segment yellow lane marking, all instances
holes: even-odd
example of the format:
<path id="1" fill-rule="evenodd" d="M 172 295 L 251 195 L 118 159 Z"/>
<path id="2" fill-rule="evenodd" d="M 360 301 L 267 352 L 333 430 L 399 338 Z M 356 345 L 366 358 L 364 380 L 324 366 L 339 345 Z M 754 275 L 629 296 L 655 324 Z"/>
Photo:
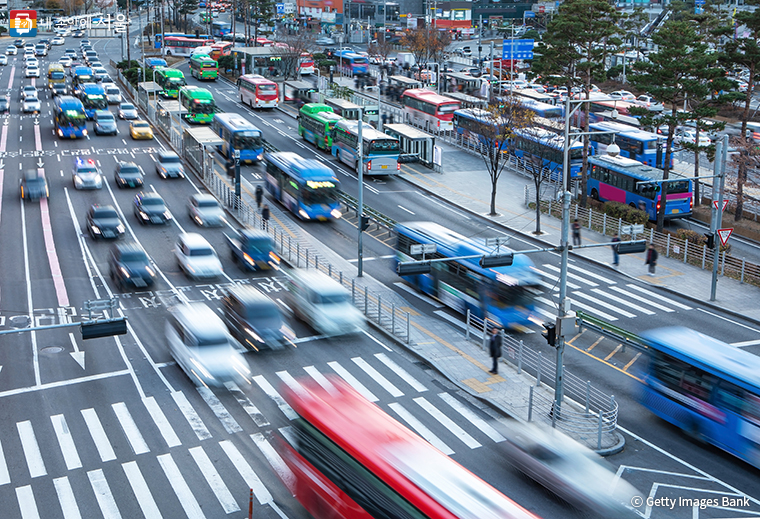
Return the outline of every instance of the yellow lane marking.
<path id="1" fill-rule="evenodd" d="M 572 340 L 567 341 L 567 345 L 568 344 L 572 345 L 575 340 L 582 336 L 585 331 L 585 329 L 583 329 L 583 330 L 571 339 Z"/>
<path id="2" fill-rule="evenodd" d="M 579 352 L 589 357 L 606 365 L 611 368 L 636 380 L 643 383 L 643 380 L 607 362 L 605 362 L 584 350 L 573 345 L 569 345 L 575 349 Z"/>
<path id="3" fill-rule="evenodd" d="M 604 336 L 602 336 L 594 342 L 590 347 L 585 350 L 588 352 L 589 352 L 595 348 L 604 338 Z"/>
<path id="4" fill-rule="evenodd" d="M 622 347 L 622 343 L 621 343 L 617 345 L 617 346 L 611 353 L 604 358 L 605 361 L 607 361 L 615 355 Z"/>
<path id="5" fill-rule="evenodd" d="M 461 382 L 466 385 L 470 387 L 474 390 L 479 393 L 483 393 L 493 390 L 490 387 L 474 378 L 463 380 Z"/>
<path id="6" fill-rule="evenodd" d="M 399 307 L 399 309 L 406 312 L 410 314 L 410 315 L 417 316 L 422 315 L 411 307 Z"/>
<path id="7" fill-rule="evenodd" d="M 642 354 L 642 352 L 638 352 L 631 361 L 630 361 L 624 366 L 623 370 L 626 371 L 636 362 Z"/>
<path id="8" fill-rule="evenodd" d="M 428 330 L 417 323 L 411 322 L 412 325 L 420 331 L 451 350 L 481 369 L 486 372 L 490 369 L 479 361 L 463 351 Z"/>

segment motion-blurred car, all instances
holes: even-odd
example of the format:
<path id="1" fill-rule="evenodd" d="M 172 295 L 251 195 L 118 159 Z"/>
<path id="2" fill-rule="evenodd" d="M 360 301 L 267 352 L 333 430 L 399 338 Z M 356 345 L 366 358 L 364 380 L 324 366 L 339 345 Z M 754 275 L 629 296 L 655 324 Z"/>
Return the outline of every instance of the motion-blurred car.
<path id="1" fill-rule="evenodd" d="M 85 33 L 84 32 L 83 30 L 75 30 L 72 34 L 73 37 L 76 38 L 83 38 Z"/>
<path id="2" fill-rule="evenodd" d="M 271 299 L 252 286 L 235 286 L 230 288 L 222 299 L 222 305 L 224 313 L 223 318 L 231 334 L 244 346 L 248 349 L 258 351 L 262 348 L 281 349 L 288 344 L 292 345 L 296 336 L 293 330 L 285 323 L 279 306 Z"/>
<path id="3" fill-rule="evenodd" d="M 634 101 L 637 97 L 632 93 L 625 90 L 620 90 L 614 91 L 608 94 L 610 98 L 614 100 L 625 101 Z"/>
<path id="4" fill-rule="evenodd" d="M 178 266 L 184 272 L 186 276 L 192 279 L 203 279 L 220 277 L 223 273 L 222 265 L 215 251 L 205 238 L 199 234 L 195 233 L 183 233 L 178 236 L 174 251 Z"/>
<path id="5" fill-rule="evenodd" d="M 138 115 L 136 107 L 130 103 L 120 103 L 118 114 L 120 118 L 128 120 L 137 119 Z"/>
<path id="6" fill-rule="evenodd" d="M 130 123 L 130 134 L 133 139 L 145 139 L 149 140 L 154 138 L 153 130 L 148 122 L 143 120 L 135 120 Z"/>
<path id="7" fill-rule="evenodd" d="M 226 220 L 224 211 L 217 200 L 211 194 L 195 194 L 190 197 L 188 206 L 189 216 L 197 225 L 205 227 L 211 227 L 222 226 Z"/>
<path id="8" fill-rule="evenodd" d="M 179 156 L 175 152 L 166 150 L 159 151 L 155 165 L 156 173 L 163 178 L 184 178 L 185 174 L 183 165 Z"/>
<path id="9" fill-rule="evenodd" d="M 87 213 L 86 217 L 88 232 L 93 239 L 117 239 L 123 236 L 126 229 L 113 205 L 100 205 L 96 204 L 91 206 Z"/>
<path id="10" fill-rule="evenodd" d="M 333 45 L 336 43 L 334 39 L 329 37 L 324 36 L 326 37 L 321 37 L 315 40 L 316 45 Z"/>
<path id="11" fill-rule="evenodd" d="M 81 157 L 79 157 L 76 161 L 73 173 L 73 181 L 76 189 L 101 189 L 103 186 L 103 180 L 102 175 L 94 160 Z"/>
<path id="12" fill-rule="evenodd" d="M 115 85 L 112 84 L 104 86 L 104 88 L 106 93 L 106 97 L 108 104 L 120 104 L 122 101 L 122 97 L 119 88 Z"/>
<path id="13" fill-rule="evenodd" d="M 37 97 L 33 96 L 29 96 L 23 99 L 22 106 L 22 111 L 25 113 L 39 113 L 41 109 L 41 105 L 40 101 Z"/>
<path id="14" fill-rule="evenodd" d="M 128 287 L 139 288 L 143 288 L 151 286 L 155 283 L 156 273 L 156 269 L 144 250 L 134 243 L 118 243 L 112 248 L 109 260 L 109 273 L 111 278 L 117 285 L 122 290 Z"/>
<path id="15" fill-rule="evenodd" d="M 97 81 L 100 82 L 104 80 L 102 79 L 108 76 L 108 72 L 105 68 L 101 67 L 93 67 L 93 74 Z"/>
<path id="16" fill-rule="evenodd" d="M 8 59 L 6 55 L 0 55 L 0 65 L 7 65 L 8 61 Z"/>
<path id="17" fill-rule="evenodd" d="M 133 162 L 117 162 L 114 174 L 115 183 L 120 188 L 124 188 L 128 187 L 132 188 L 141 187 L 144 182 L 144 175 L 141 167 Z"/>
<path id="18" fill-rule="evenodd" d="M 56 46 L 65 44 L 65 40 L 64 37 L 58 36 L 56 37 L 54 37 L 51 42 L 51 45 L 56 45 Z"/>
<path id="19" fill-rule="evenodd" d="M 35 86 L 31 85 L 26 85 L 22 88 L 21 93 L 21 98 L 22 100 L 28 97 L 36 97 L 38 96 L 38 92 Z"/>
<path id="20" fill-rule="evenodd" d="M 9 112 L 10 102 L 9 98 L 7 96 L 4 96 L 0 97 L 0 113 L 7 113 Z"/>
<path id="21" fill-rule="evenodd" d="M 17 48 L 23 48 L 26 44 L 25 40 L 21 38 L 14 40 L 14 46 Z"/>
<path id="22" fill-rule="evenodd" d="M 69 56 L 62 56 L 58 61 L 61 65 L 67 68 L 71 66 L 72 60 Z"/>
<path id="23" fill-rule="evenodd" d="M 25 72 L 25 77 L 29 78 L 33 77 L 38 78 L 40 77 L 40 73 L 39 68 L 36 64 L 30 64 L 32 63 L 26 65 Z"/>
<path id="24" fill-rule="evenodd" d="M 674 137 L 674 142 L 682 144 L 684 143 L 695 144 L 697 143 L 697 133 L 695 129 L 685 128 L 678 127 L 676 130 Z M 707 136 L 705 131 L 700 131 L 699 136 L 699 147 L 706 147 L 712 144 L 712 140 Z"/>
<path id="25" fill-rule="evenodd" d="M 96 135 L 118 135 L 118 129 L 115 117 L 109 110 L 97 110 L 94 116 L 94 131 Z"/>
<path id="26" fill-rule="evenodd" d="M 68 87 L 66 83 L 54 83 L 52 86 L 51 91 L 53 96 L 57 96 L 68 95 Z"/>
<path id="27" fill-rule="evenodd" d="M 38 201 L 42 198 L 48 198 L 49 192 L 45 177 L 36 170 L 28 170 L 22 179 L 20 179 L 20 195 L 22 200 Z"/>
<path id="28" fill-rule="evenodd" d="M 197 385 L 210 386 L 221 386 L 227 382 L 244 382 L 249 379 L 251 372 L 243 355 L 228 333 L 223 322 L 212 309 L 201 302 L 170 308 L 170 315 L 166 322 L 165 333 L 171 355 L 191 380 Z"/>
<path id="29" fill-rule="evenodd" d="M 162 197 L 156 193 L 152 192 L 141 192 L 134 198 L 134 213 L 141 224 L 165 224 L 172 220 L 172 215 L 166 206 Z"/>
<path id="30" fill-rule="evenodd" d="M 615 470 L 600 456 L 591 450 L 554 429 L 543 429 L 531 424 L 521 424 L 517 422 L 510 422 L 507 426 L 506 441 L 497 444 L 512 465 L 540 484 L 575 506 L 593 511 L 607 518 L 624 519 L 641 517 L 629 506 L 633 497 L 643 495 L 625 480 L 616 480 Z"/>
<path id="31" fill-rule="evenodd" d="M 18 54 L 18 49 L 14 46 L 7 46 L 5 52 L 6 55 L 14 55 L 14 56 Z"/>

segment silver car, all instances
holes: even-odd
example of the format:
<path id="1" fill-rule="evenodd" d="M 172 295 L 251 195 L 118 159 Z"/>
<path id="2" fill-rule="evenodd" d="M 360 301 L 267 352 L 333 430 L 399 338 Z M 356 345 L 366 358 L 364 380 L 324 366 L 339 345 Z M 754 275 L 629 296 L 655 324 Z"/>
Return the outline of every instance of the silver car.
<path id="1" fill-rule="evenodd" d="M 27 96 L 23 101 L 23 113 L 39 113 L 41 108 L 40 100 L 35 96 Z"/>
<path id="2" fill-rule="evenodd" d="M 129 120 L 138 118 L 138 113 L 136 108 L 133 104 L 129 103 L 120 103 L 118 114 L 121 119 L 127 119 Z"/>
<path id="3" fill-rule="evenodd" d="M 102 175 L 95 162 L 91 159 L 78 158 L 73 173 L 73 181 L 76 189 L 101 189 L 103 186 L 103 180 Z"/>
<path id="4" fill-rule="evenodd" d="M 155 165 L 156 173 L 162 178 L 184 178 L 185 174 L 183 165 L 179 156 L 175 152 L 163 150 L 158 153 L 158 158 Z"/>
<path id="5" fill-rule="evenodd" d="M 190 279 L 200 279 L 215 278 L 221 276 L 223 273 L 222 265 L 215 251 L 205 238 L 196 233 L 184 233 L 179 235 L 175 248 L 175 255 L 179 267 Z"/>
<path id="6" fill-rule="evenodd" d="M 226 221 L 224 211 L 217 200 L 211 194 L 196 194 L 190 197 L 188 210 L 191 218 L 198 226 L 209 227 L 222 226 Z"/>
<path id="7" fill-rule="evenodd" d="M 114 85 L 106 85 L 105 88 L 107 102 L 110 104 L 120 104 L 122 101 L 122 97 L 119 88 Z"/>

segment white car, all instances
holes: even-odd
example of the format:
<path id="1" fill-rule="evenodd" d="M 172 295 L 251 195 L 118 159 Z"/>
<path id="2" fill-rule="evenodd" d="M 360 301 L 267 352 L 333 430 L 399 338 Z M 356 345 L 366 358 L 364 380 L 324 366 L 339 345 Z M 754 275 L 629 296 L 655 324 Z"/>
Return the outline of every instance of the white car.
<path id="1" fill-rule="evenodd" d="M 183 272 L 191 279 L 206 278 L 215 278 L 222 275 L 223 271 L 222 265 L 214 249 L 203 236 L 197 233 L 184 233 L 179 235 L 175 248 L 175 255 L 178 265 Z"/>
<path id="2" fill-rule="evenodd" d="M 25 54 L 24 56 L 24 60 L 26 64 L 33 63 L 39 65 L 39 61 L 38 58 L 33 55 Z"/>
<path id="3" fill-rule="evenodd" d="M 63 37 L 59 36 L 55 37 L 51 40 L 51 45 L 63 45 L 65 44 L 65 40 Z"/>
<path id="4" fill-rule="evenodd" d="M 0 65 L 7 65 L 8 61 L 8 59 L 6 55 L 0 55 Z"/>
<path id="5" fill-rule="evenodd" d="M 35 86 L 29 85 L 25 85 L 27 86 L 24 86 L 21 92 L 22 99 L 26 99 L 28 97 L 36 97 L 38 96 L 38 92 Z"/>
<path id="6" fill-rule="evenodd" d="M 633 101 L 637 98 L 633 93 L 623 90 L 617 90 L 619 91 L 614 91 L 609 94 L 609 97 L 614 100 L 625 101 Z"/>
<path id="7" fill-rule="evenodd" d="M 59 59 L 59 63 L 65 67 L 66 68 L 70 67 L 72 63 L 72 59 L 67 56 L 63 56 Z"/>
<path id="8" fill-rule="evenodd" d="M 39 67 L 35 64 L 28 64 L 25 70 L 25 77 L 29 78 L 33 77 L 38 78 L 40 77 L 40 72 Z"/>
<path id="9" fill-rule="evenodd" d="M 655 100 L 652 96 L 646 95 L 639 95 L 634 102 L 635 104 L 646 108 L 650 111 L 657 112 L 662 112 L 664 109 L 664 105 L 660 102 Z"/>
<path id="10" fill-rule="evenodd" d="M 108 72 L 105 68 L 99 67 L 101 68 L 93 68 L 93 74 L 98 81 L 103 80 L 101 79 L 107 76 L 108 76 Z"/>
<path id="11" fill-rule="evenodd" d="M 14 45 L 10 45 L 6 47 L 6 49 L 5 54 L 8 55 L 14 55 L 14 56 L 18 54 L 18 50 Z"/>
<path id="12" fill-rule="evenodd" d="M 121 93 L 119 89 L 116 85 L 112 84 L 104 84 L 103 86 L 106 93 L 106 99 L 109 104 L 120 104 L 122 101 L 122 97 Z"/>
<path id="13" fill-rule="evenodd" d="M 41 109 L 41 105 L 39 99 L 35 96 L 27 96 L 23 101 L 23 113 L 39 113 Z"/>
<path id="14" fill-rule="evenodd" d="M 214 196 L 209 194 L 195 194 L 190 197 L 188 208 L 190 218 L 198 225 L 208 227 L 220 226 L 224 224 L 226 220 L 224 211 Z"/>
<path id="15" fill-rule="evenodd" d="M 72 49 L 68 49 L 64 52 L 64 56 L 65 55 L 72 59 L 72 61 L 78 58 L 76 51 Z"/>
<path id="16" fill-rule="evenodd" d="M 119 118 L 128 120 L 137 119 L 138 115 L 136 107 L 130 103 L 120 103 L 118 114 Z"/>
<path id="17" fill-rule="evenodd" d="M 685 143 L 696 144 L 697 140 L 696 134 L 696 130 L 685 128 L 678 128 L 675 133 L 674 141 L 678 143 Z M 706 147 L 712 144 L 711 139 L 707 136 L 705 131 L 700 131 L 699 136 L 699 147 Z"/>

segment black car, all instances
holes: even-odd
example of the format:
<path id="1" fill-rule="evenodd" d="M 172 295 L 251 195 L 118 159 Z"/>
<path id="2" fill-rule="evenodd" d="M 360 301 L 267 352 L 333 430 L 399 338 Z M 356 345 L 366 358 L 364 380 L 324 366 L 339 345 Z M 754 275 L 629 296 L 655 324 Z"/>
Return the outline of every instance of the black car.
<path id="1" fill-rule="evenodd" d="M 68 88 L 66 84 L 64 83 L 54 83 L 51 90 L 53 96 L 59 96 L 68 95 Z"/>
<path id="2" fill-rule="evenodd" d="M 37 170 L 29 170 L 20 181 L 20 195 L 23 200 L 37 201 L 44 197 L 48 199 L 49 193 L 45 177 L 39 174 Z"/>
<path id="3" fill-rule="evenodd" d="M 258 351 L 262 348 L 281 349 L 289 344 L 293 344 L 296 335 L 285 323 L 280 309 L 276 302 L 253 287 L 247 286 L 237 286 L 230 289 L 222 299 L 223 319 L 232 335 L 244 346 L 248 349 Z"/>
<path id="4" fill-rule="evenodd" d="M 140 223 L 144 225 L 149 223 L 154 224 L 165 224 L 172 220 L 172 216 L 161 196 L 156 193 L 150 192 L 141 192 L 134 198 L 134 212 Z"/>
<path id="5" fill-rule="evenodd" d="M 19 38 L 14 41 L 14 46 L 18 48 L 23 48 L 26 43 L 24 39 Z"/>
<path id="6" fill-rule="evenodd" d="M 72 32 L 72 36 L 75 38 L 83 38 L 84 36 L 84 31 L 80 30 L 79 30 Z"/>
<path id="7" fill-rule="evenodd" d="M 115 208 L 111 205 L 100 205 L 96 204 L 91 206 L 86 216 L 88 231 L 90 235 L 93 239 L 105 238 L 106 239 L 115 239 L 124 235 L 125 231 L 125 227 L 121 220 Z"/>
<path id="8" fill-rule="evenodd" d="M 133 188 L 142 186 L 144 175 L 141 167 L 132 162 L 117 162 L 114 174 L 116 185 L 120 188 L 131 187 Z"/>
<path id="9" fill-rule="evenodd" d="M 37 44 L 42 44 L 46 45 L 46 46 L 49 51 L 51 47 L 51 43 L 49 39 L 42 39 L 38 41 Z"/>
<path id="10" fill-rule="evenodd" d="M 8 113 L 9 111 L 9 100 L 7 97 L 3 96 L 4 97 L 0 97 L 0 113 Z"/>
<path id="11" fill-rule="evenodd" d="M 155 283 L 156 269 L 144 250 L 134 243 L 124 243 L 115 245 L 112 249 L 109 261 L 109 270 L 111 279 L 122 289 L 127 287 L 142 288 L 151 286 Z"/>

